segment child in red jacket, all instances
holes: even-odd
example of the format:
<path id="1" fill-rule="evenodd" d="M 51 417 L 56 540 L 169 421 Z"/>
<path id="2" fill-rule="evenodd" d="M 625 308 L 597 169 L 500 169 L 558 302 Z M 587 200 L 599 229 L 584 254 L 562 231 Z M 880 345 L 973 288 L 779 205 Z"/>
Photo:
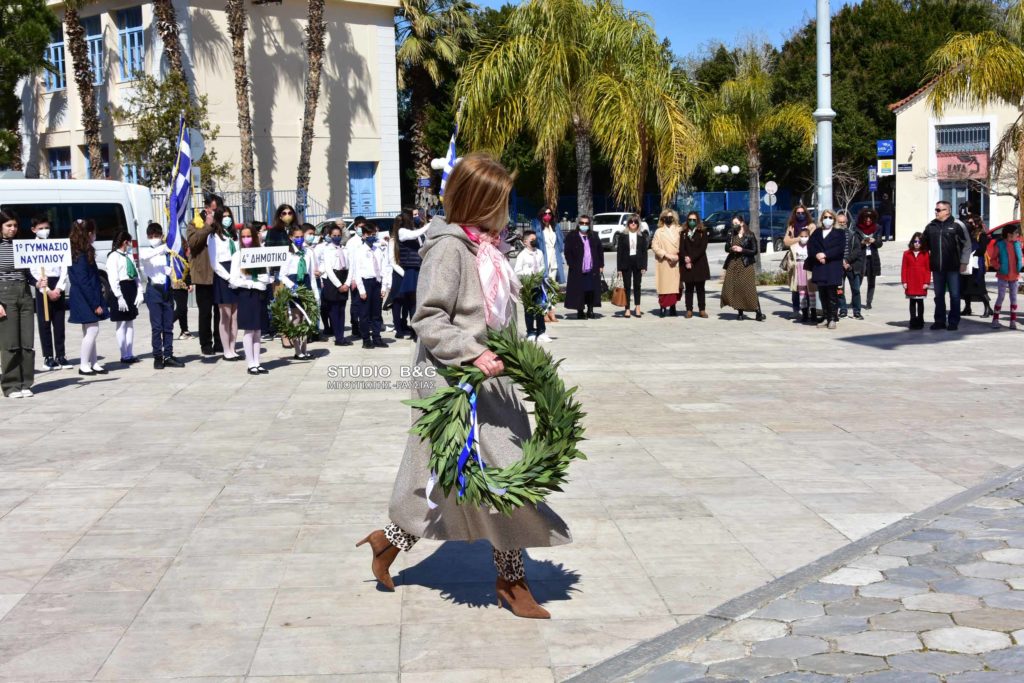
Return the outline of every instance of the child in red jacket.
<path id="1" fill-rule="evenodd" d="M 924 301 L 927 295 L 927 290 L 931 282 L 931 272 L 928 252 L 922 251 L 923 237 L 921 232 L 917 232 L 913 235 L 903 256 L 901 278 L 905 293 L 909 300 L 910 312 L 910 329 L 924 329 Z"/>

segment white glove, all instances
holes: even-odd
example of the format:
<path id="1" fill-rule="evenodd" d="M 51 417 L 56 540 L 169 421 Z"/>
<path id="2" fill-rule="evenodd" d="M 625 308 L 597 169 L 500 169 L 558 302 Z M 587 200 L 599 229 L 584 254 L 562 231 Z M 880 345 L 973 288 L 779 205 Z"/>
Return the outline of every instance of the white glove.
<path id="1" fill-rule="evenodd" d="M 261 291 L 266 291 L 266 283 L 258 281 L 252 283 L 252 288 Z"/>
<path id="2" fill-rule="evenodd" d="M 134 303 L 137 309 L 142 303 L 144 298 L 144 291 L 140 288 L 138 292 Z"/>
<path id="3" fill-rule="evenodd" d="M 119 311 L 123 312 L 127 312 L 129 310 L 129 306 L 123 296 L 119 296 L 117 299 L 118 307 Z"/>

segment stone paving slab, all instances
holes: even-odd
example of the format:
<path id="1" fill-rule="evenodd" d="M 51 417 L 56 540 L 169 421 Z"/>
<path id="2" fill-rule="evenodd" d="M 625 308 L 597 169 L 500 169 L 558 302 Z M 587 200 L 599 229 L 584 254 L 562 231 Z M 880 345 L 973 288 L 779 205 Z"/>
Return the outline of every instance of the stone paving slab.
<path id="1" fill-rule="evenodd" d="M 485 544 L 423 543 L 396 563 L 397 593 L 378 593 L 370 576 L 368 554 L 353 543 L 382 522 L 410 420 L 405 390 L 328 385 L 332 369 L 370 366 L 397 374 L 412 356 L 408 341 L 373 351 L 313 344 L 314 361 L 296 364 L 278 344 L 265 345 L 269 376 L 250 378 L 239 364 L 200 359 L 197 340 L 175 342 L 186 368 L 159 372 L 150 367 L 146 315 L 137 320 L 136 351 L 144 361 L 127 370 L 114 361 L 113 326 L 102 324 L 99 351 L 111 374 L 87 379 L 68 371 L 40 374 L 35 399 L 3 401 L 6 428 L 0 441 L 0 680 L 169 679 L 235 680 L 325 676 L 325 680 L 560 680 L 677 628 L 701 629 L 727 623 L 752 610 L 730 599 L 754 591 L 763 607 L 775 580 L 901 518 L 916 528 L 919 511 L 1024 462 L 1024 433 L 1000 407 L 1018 399 L 1020 333 L 992 332 L 981 318 L 966 319 L 957 335 L 906 330 L 906 306 L 893 273 L 900 255 L 893 250 L 866 321 L 843 320 L 833 333 L 788 322 L 789 291 L 780 287 L 761 291 L 767 322 L 736 322 L 732 312 L 719 314 L 716 283 L 712 283 L 708 319 L 623 319 L 605 307 L 596 321 L 563 320 L 549 327 L 566 384 L 577 385 L 586 411 L 587 461 L 574 464 L 566 491 L 550 501 L 574 530 L 573 545 L 530 552 L 526 567 L 535 591 L 554 616 L 549 623 L 525 623 L 495 605 L 490 553 Z M 764 641 L 787 638 L 805 660 L 809 638 L 825 639 L 828 627 L 849 636 L 896 609 L 906 589 L 923 583 L 979 600 L 928 628 L 987 628 L 1021 606 L 1013 555 L 982 558 L 983 552 L 1024 547 L 1024 522 L 998 533 L 985 526 L 982 513 L 947 520 L 907 547 L 849 569 L 882 574 L 878 597 L 858 596 L 859 585 L 800 586 L 798 601 L 822 607 L 755 636 Z M 772 673 L 781 658 L 770 648 L 756 665 Z M 644 308 L 653 306 L 653 273 L 645 281 Z M 69 356 L 75 357 L 79 331 L 69 325 Z M 452 634 L 472 634 L 472 653 Z M 1009 510 L 998 496 L 985 503 L 995 510 Z M 999 378 L 991 373 L 991 358 L 1003 359 Z M 914 630 L 894 622 L 888 631 Z M 722 675 L 745 675 L 725 666 Z"/>
<path id="2" fill-rule="evenodd" d="M 1004 580 L 964 578 L 964 569 L 972 570 L 1022 559 L 1013 530 L 1024 516 L 1024 468 L 1018 468 L 1010 477 L 1002 476 L 973 490 L 974 501 L 961 496 L 914 517 L 937 516 L 913 528 L 899 523 L 849 547 L 859 552 L 854 558 L 846 548 L 822 559 L 843 566 L 829 573 L 804 569 L 793 573 L 790 578 L 805 584 L 795 590 L 786 590 L 786 579 L 773 582 L 780 594 L 736 617 L 705 622 L 702 631 L 679 629 L 638 647 L 574 677 L 572 681 L 625 680 L 647 683 L 675 680 L 801 681 L 825 676 L 848 682 L 1024 680 L 1024 602 L 1014 608 L 986 606 L 988 597 L 1021 595 Z M 941 553 L 943 546 L 969 547 L 975 533 L 998 542 L 999 547 L 977 546 L 970 562 L 957 564 L 966 551 L 958 550 L 946 569 L 960 578 L 923 580 L 907 595 L 895 595 L 889 601 L 860 596 L 887 582 L 888 574 L 903 568 L 891 558 L 912 558 Z M 855 568 L 888 565 L 893 569 L 881 569 L 882 583 L 865 583 Z M 949 523 L 969 519 L 978 525 L 972 530 L 945 534 Z M 836 617 L 832 613 L 851 613 L 851 604 L 863 604 L 860 617 Z M 830 593 L 833 586 L 847 586 L 855 595 L 842 592 Z M 1016 579 L 1024 575 L 1024 565 L 1016 565 Z M 830 616 L 813 616 L 822 610 Z"/>

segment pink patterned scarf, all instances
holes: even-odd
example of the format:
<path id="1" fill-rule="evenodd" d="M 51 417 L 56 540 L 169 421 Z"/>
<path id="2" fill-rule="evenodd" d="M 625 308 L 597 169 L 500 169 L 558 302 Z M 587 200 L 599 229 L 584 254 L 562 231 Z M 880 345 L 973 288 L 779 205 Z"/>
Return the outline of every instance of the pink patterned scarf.
<path id="1" fill-rule="evenodd" d="M 507 325 L 512 313 L 511 299 L 519 294 L 520 284 L 518 278 L 514 276 L 514 271 L 500 250 L 500 237 L 483 231 L 476 226 L 461 226 L 468 238 L 478 246 L 476 257 L 477 266 L 485 303 L 485 319 L 487 326 L 493 329 L 502 329 Z"/>

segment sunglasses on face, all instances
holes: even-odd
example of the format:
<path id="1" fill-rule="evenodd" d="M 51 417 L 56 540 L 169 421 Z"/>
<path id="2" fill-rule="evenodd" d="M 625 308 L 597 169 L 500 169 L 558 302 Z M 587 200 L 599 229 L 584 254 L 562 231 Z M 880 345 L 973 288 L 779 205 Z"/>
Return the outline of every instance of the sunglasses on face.
<path id="1" fill-rule="evenodd" d="M 293 215 L 295 214 L 291 211 L 284 211 L 279 214 L 283 216 L 288 215 Z"/>
<path id="2" fill-rule="evenodd" d="M 803 217 L 807 214 L 804 212 L 797 212 L 796 216 L 797 215 L 799 217 Z"/>
<path id="3" fill-rule="evenodd" d="M 946 210 L 944 207 L 936 207 L 934 211 L 937 213 L 942 212 Z"/>
<path id="4" fill-rule="evenodd" d="M 553 215 L 551 211 L 545 211 L 543 215 Z"/>
<path id="5" fill-rule="evenodd" d="M 588 222 L 580 222 L 579 225 L 582 226 L 589 226 L 592 225 Z"/>
<path id="6" fill-rule="evenodd" d="M 630 221 L 629 220 L 628 225 L 639 225 L 639 223 L 635 221 Z"/>

